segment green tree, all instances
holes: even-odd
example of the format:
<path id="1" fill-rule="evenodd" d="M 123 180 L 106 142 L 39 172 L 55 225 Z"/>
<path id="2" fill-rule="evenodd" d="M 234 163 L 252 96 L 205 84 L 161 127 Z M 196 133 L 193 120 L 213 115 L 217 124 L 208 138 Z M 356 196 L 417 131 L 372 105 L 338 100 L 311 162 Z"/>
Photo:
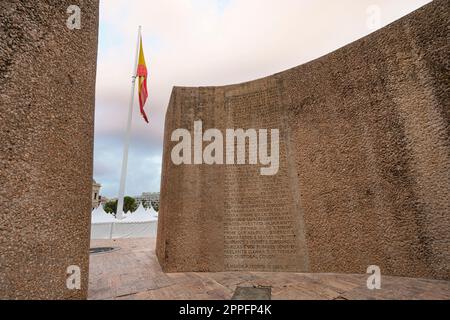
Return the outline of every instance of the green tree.
<path id="1" fill-rule="evenodd" d="M 104 209 L 107 213 L 114 214 L 116 213 L 117 205 L 117 200 L 115 201 L 111 201 L 107 202 L 104 206 Z"/>
<path id="2" fill-rule="evenodd" d="M 128 211 L 132 212 L 136 211 L 137 207 L 136 200 L 131 197 L 128 196 L 124 197 L 124 205 L 123 210 L 124 212 L 128 212 Z M 105 211 L 109 213 L 117 213 L 117 205 L 118 201 L 116 199 L 115 201 L 111 201 L 106 203 L 104 207 Z"/>
<path id="3" fill-rule="evenodd" d="M 156 202 L 151 202 L 151 204 L 155 211 L 159 212 L 159 204 Z"/>
<path id="4" fill-rule="evenodd" d="M 129 212 L 127 211 L 133 212 L 137 210 L 138 206 L 135 199 L 131 197 L 127 196 L 124 199 L 124 212 Z"/>

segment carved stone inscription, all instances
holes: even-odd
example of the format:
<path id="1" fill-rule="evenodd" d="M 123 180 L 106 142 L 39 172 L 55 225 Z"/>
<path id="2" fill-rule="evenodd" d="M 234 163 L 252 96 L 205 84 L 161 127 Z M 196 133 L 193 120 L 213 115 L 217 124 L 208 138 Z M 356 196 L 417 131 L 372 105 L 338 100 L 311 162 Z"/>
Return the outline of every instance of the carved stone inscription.
<path id="1" fill-rule="evenodd" d="M 227 166 L 225 170 L 225 206 L 224 229 L 224 254 L 225 270 L 292 270 L 296 268 L 297 241 L 298 237 L 288 179 L 285 142 L 281 138 L 280 147 L 280 168 L 278 174 L 274 176 L 261 176 L 257 167 L 250 165 Z M 282 110 L 276 87 L 262 91 L 227 97 L 226 106 L 228 114 L 228 123 L 234 123 L 234 128 L 253 129 L 279 129 L 282 137 L 281 116 Z"/>

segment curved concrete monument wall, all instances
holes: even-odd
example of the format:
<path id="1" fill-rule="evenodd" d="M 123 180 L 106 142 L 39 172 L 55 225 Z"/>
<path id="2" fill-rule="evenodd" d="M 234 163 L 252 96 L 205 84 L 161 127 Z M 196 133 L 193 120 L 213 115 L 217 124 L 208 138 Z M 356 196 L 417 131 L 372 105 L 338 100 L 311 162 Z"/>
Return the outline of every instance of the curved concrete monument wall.
<path id="1" fill-rule="evenodd" d="M 69 1 L 53 0 L 25 1 L 9 0 L 0 2 L 0 158 L 1 162 L 0 179 L 0 299 L 62 299 L 87 297 L 93 150 L 94 106 L 98 18 L 98 0 Z M 81 289 L 69 290 L 65 282 L 69 276 L 66 272 L 70 265 L 81 267 Z M 77 4 L 81 10 L 81 29 L 68 29 L 66 22 L 70 15 L 66 9 L 73 4 Z"/>
<path id="2" fill-rule="evenodd" d="M 166 117 L 162 184 L 157 247 L 158 258 L 165 272 L 242 270 L 365 273 L 368 265 L 379 265 L 383 274 L 450 279 L 450 142 L 449 35 L 449 1 L 435 1 L 373 34 L 319 59 L 273 76 L 247 83 L 222 87 L 174 88 Z M 280 166 L 277 176 L 261 176 L 259 165 L 175 165 L 171 160 L 171 150 L 178 142 L 171 142 L 171 134 L 175 129 L 184 128 L 193 133 L 194 120 L 203 122 L 203 129 L 216 128 L 222 131 L 235 128 L 280 129 Z"/>

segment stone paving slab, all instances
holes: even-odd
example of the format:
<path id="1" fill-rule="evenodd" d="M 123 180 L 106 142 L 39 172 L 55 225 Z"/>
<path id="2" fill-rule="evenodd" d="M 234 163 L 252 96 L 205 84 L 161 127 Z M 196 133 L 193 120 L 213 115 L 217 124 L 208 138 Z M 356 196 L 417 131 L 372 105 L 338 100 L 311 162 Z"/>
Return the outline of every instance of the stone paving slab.
<path id="1" fill-rule="evenodd" d="M 90 259 L 89 292 L 89 299 L 135 299 L 146 300 L 150 299 L 163 300 L 231 300 L 237 287 L 272 287 L 272 300 L 282 299 L 297 300 L 326 300 L 335 299 L 346 300 L 389 299 L 435 299 L 450 300 L 450 281 L 444 281 L 382 276 L 382 290 L 369 290 L 366 286 L 367 275 L 345 274 L 322 274 L 250 272 L 188 273 L 163 273 L 155 255 L 155 238 L 143 239 L 93 240 L 90 248 L 111 246 L 121 248 L 115 252 L 100 254 L 91 254 Z"/>

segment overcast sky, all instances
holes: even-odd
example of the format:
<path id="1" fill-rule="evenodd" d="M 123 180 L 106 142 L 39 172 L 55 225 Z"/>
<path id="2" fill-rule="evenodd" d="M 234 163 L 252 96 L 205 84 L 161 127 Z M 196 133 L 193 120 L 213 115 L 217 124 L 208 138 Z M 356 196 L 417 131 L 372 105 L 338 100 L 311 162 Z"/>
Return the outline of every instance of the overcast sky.
<path id="1" fill-rule="evenodd" d="M 307 62 L 337 49 L 372 32 L 376 18 L 376 7 L 380 9 L 380 28 L 390 23 L 429 2 L 425 0 L 167 0 L 101 0 L 96 102 L 94 177 L 102 186 L 101 194 L 108 197 L 117 197 L 132 71 L 138 25 L 143 26 L 143 41 L 149 73 L 149 98 L 146 107 L 150 120 L 150 125 L 143 121 L 135 104 L 129 159 L 126 194 L 134 196 L 146 192 L 159 191 L 161 170 L 164 116 L 173 86 L 221 85 L 246 81 L 266 76 Z"/>

